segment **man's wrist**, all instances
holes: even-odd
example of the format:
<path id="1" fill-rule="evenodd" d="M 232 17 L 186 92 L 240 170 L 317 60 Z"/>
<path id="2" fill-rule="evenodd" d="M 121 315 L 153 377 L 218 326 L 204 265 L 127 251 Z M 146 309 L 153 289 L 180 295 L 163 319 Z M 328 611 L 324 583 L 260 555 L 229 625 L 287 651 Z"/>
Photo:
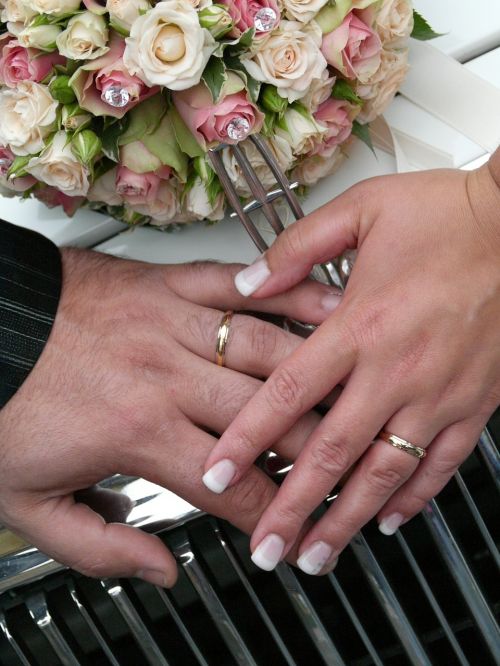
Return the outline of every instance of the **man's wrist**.
<path id="1" fill-rule="evenodd" d="M 498 187 L 500 188 L 500 146 L 491 157 L 488 163 L 488 168 L 493 179 Z"/>

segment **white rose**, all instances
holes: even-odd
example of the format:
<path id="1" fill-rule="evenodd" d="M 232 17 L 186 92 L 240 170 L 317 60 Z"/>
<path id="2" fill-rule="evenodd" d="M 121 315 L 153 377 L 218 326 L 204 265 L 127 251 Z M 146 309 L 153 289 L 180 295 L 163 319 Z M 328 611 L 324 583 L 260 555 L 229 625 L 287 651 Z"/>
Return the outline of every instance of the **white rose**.
<path id="1" fill-rule="evenodd" d="M 130 30 L 132 25 L 143 12 L 149 10 L 151 6 L 148 0 L 106 0 L 106 8 L 109 13 L 111 23 L 126 31 Z"/>
<path id="2" fill-rule="evenodd" d="M 5 0 L 1 14 L 1 21 L 4 23 L 11 23 L 24 25 L 38 13 L 28 6 L 27 2 L 20 0 Z"/>
<path id="3" fill-rule="evenodd" d="M 57 16 L 62 16 L 76 12 L 80 6 L 80 0 L 25 0 L 26 3 L 31 9 L 40 14 L 45 14 Z"/>
<path id="4" fill-rule="evenodd" d="M 44 147 L 44 138 L 51 132 L 56 119 L 56 112 L 58 104 L 52 97 L 47 86 L 29 81 L 19 82 L 16 88 L 5 88 L 0 91 L 0 144 L 9 146 L 16 155 L 26 155 L 38 153 Z"/>
<path id="5" fill-rule="evenodd" d="M 374 28 L 378 33 L 383 43 L 384 47 L 391 46 L 400 46 L 405 44 L 410 36 L 414 26 L 413 15 L 413 9 L 411 0 L 384 0 L 375 20 Z"/>
<path id="6" fill-rule="evenodd" d="M 289 143 L 293 153 L 296 156 L 304 154 L 314 150 L 328 129 L 321 125 L 309 114 L 301 112 L 293 108 L 288 108 L 284 115 L 282 125 L 276 128 L 276 134 L 282 137 Z"/>
<path id="7" fill-rule="evenodd" d="M 343 151 L 337 146 L 333 154 L 326 158 L 319 155 L 315 155 L 308 157 L 301 161 L 293 171 L 291 176 L 292 180 L 296 180 L 300 185 L 310 186 L 314 185 L 323 178 L 334 173 L 338 168 L 346 156 Z"/>
<path id="8" fill-rule="evenodd" d="M 309 113 L 315 113 L 319 106 L 330 97 L 335 81 L 335 77 L 330 77 L 328 68 L 322 72 L 321 77 L 313 80 L 307 93 L 304 97 L 301 98 L 301 104 L 311 112 Z"/>
<path id="9" fill-rule="evenodd" d="M 134 206 L 131 210 L 140 214 L 151 218 L 150 224 L 157 226 L 161 226 L 177 221 L 176 217 L 179 215 L 179 193 L 175 185 L 174 178 L 167 180 L 162 180 L 159 186 L 156 200 L 148 204 Z"/>
<path id="10" fill-rule="evenodd" d="M 118 206 L 122 204 L 123 200 L 116 190 L 116 185 L 117 167 L 116 167 L 109 170 L 97 179 L 91 186 L 87 194 L 87 199 L 92 202 L 98 202 L 113 206 Z"/>
<path id="11" fill-rule="evenodd" d="M 212 5 L 214 1 L 210 0 L 187 0 L 195 9 L 200 10 L 201 10 Z"/>
<path id="12" fill-rule="evenodd" d="M 367 84 L 357 86 L 356 92 L 365 102 L 357 119 L 364 124 L 370 122 L 383 113 L 393 99 L 405 77 L 408 70 L 408 50 L 387 50 L 383 49 L 381 55 L 381 64 L 374 76 Z"/>
<path id="13" fill-rule="evenodd" d="M 257 80 L 275 85 L 280 95 L 292 102 L 306 95 L 313 80 L 321 77 L 323 72 L 327 67 L 327 63 L 320 49 L 322 41 L 322 32 L 314 20 L 307 25 L 294 21 L 283 20 L 275 31 L 260 46 L 259 50 L 250 58 L 241 60 L 250 75 Z"/>
<path id="14" fill-rule="evenodd" d="M 216 221 L 221 220 L 224 216 L 224 195 L 221 193 L 217 196 L 214 204 L 210 204 L 205 185 L 201 179 L 197 178 L 194 184 L 187 193 L 184 203 L 184 212 L 194 220 L 205 220 Z"/>
<path id="15" fill-rule="evenodd" d="M 294 19 L 303 23 L 307 23 L 312 20 L 328 1 L 329 0 L 283 0 L 282 4 L 286 13 L 287 18 Z"/>
<path id="16" fill-rule="evenodd" d="M 138 76 L 149 86 L 162 85 L 173 90 L 184 90 L 199 83 L 204 69 L 217 44 L 209 31 L 200 26 L 197 12 L 189 3 L 182 0 L 166 0 L 157 4 L 151 11 L 137 19 L 132 27 L 130 35 L 126 40 L 126 47 L 124 55 L 124 63 L 130 73 Z"/>
<path id="17" fill-rule="evenodd" d="M 238 144 L 244 151 L 259 179 L 263 184 L 267 191 L 276 186 L 276 180 L 268 166 L 262 155 L 251 141 L 246 140 Z M 229 147 L 222 150 L 222 158 L 226 169 L 230 178 L 234 185 L 237 192 L 240 196 L 247 197 L 251 195 L 247 182 L 235 157 L 233 152 Z M 291 167 L 294 160 L 290 145 L 284 137 L 275 134 L 272 138 L 267 141 L 270 148 L 282 171 L 286 173 Z"/>
<path id="18" fill-rule="evenodd" d="M 101 16 L 89 11 L 73 16 L 69 21 L 65 30 L 58 35 L 56 42 L 60 53 L 66 57 L 75 60 L 88 60 L 97 58 L 109 51 L 107 44 L 108 40 L 108 31 L 105 19 Z"/>
<path id="19" fill-rule="evenodd" d="M 67 141 L 68 137 L 65 132 L 61 131 L 55 134 L 52 142 L 41 155 L 30 160 L 25 170 L 39 180 L 58 189 L 69 196 L 86 196 L 89 188 L 88 171 L 84 166 L 72 153 L 71 146 Z"/>
<path id="20" fill-rule="evenodd" d="M 19 43 L 26 48 L 36 48 L 42 50 L 55 50 L 57 38 L 61 32 L 61 28 L 56 25 L 41 25 L 39 26 L 30 26 L 26 27 L 17 35 Z"/>

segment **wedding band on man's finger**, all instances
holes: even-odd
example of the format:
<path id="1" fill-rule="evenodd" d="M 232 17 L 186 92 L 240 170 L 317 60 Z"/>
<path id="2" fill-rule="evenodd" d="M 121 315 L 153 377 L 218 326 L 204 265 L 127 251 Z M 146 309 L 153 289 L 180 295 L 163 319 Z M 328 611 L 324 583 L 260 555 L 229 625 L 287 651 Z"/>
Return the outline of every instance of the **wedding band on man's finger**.
<path id="1" fill-rule="evenodd" d="M 224 367 L 225 363 L 226 349 L 228 344 L 231 327 L 231 324 L 234 313 L 233 311 L 226 311 L 224 314 L 218 327 L 216 344 L 215 359 L 216 364 L 220 367 Z"/>

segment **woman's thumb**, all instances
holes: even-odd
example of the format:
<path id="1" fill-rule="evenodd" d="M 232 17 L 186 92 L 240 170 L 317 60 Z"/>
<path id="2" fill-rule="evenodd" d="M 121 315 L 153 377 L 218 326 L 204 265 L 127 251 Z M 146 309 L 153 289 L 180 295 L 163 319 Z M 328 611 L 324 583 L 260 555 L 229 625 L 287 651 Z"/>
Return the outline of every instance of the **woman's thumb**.
<path id="1" fill-rule="evenodd" d="M 323 263 L 338 256 L 347 249 L 356 248 L 359 224 L 359 209 L 353 189 L 349 191 L 302 219 L 290 225 L 275 241 L 269 250 L 253 264 L 236 275 L 235 286 L 242 295 L 264 298 L 286 291 L 307 277 L 314 265 Z"/>

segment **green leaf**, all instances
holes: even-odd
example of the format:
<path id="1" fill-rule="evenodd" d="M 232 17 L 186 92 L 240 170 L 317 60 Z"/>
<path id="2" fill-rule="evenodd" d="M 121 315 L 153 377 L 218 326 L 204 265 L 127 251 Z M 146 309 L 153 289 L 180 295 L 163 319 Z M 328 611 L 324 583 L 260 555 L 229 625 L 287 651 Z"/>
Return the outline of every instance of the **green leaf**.
<path id="1" fill-rule="evenodd" d="M 181 150 L 191 158 L 201 157 L 206 153 L 198 143 L 193 135 L 174 106 L 172 106 L 168 113 L 172 123 L 176 138 Z"/>
<path id="2" fill-rule="evenodd" d="M 350 85 L 345 80 L 341 79 L 337 79 L 333 88 L 331 95 L 334 99 L 345 100 L 354 104 L 359 105 L 363 105 L 363 100 L 358 96 Z"/>
<path id="3" fill-rule="evenodd" d="M 160 93 L 143 102 L 130 111 L 127 115 L 130 119 L 129 124 L 125 132 L 119 139 L 119 145 L 125 145 L 134 141 L 143 140 L 144 135 L 151 134 L 156 131 L 167 110 L 167 104 L 163 95 Z"/>
<path id="4" fill-rule="evenodd" d="M 207 195 L 209 201 L 212 206 L 215 204 L 217 197 L 222 191 L 222 187 L 220 182 L 218 178 L 215 176 L 212 180 L 207 183 L 205 183 L 205 187 Z"/>
<path id="5" fill-rule="evenodd" d="M 32 154 L 27 156 L 17 156 L 13 161 L 7 173 L 7 178 L 23 177 L 23 176 L 27 175 L 25 168 L 33 156 Z"/>
<path id="6" fill-rule="evenodd" d="M 371 137 L 369 125 L 367 124 L 362 125 L 362 124 L 355 120 L 353 123 L 352 134 L 361 140 L 373 153 L 375 156 L 375 151 L 373 145 Z"/>
<path id="7" fill-rule="evenodd" d="M 251 102 L 257 103 L 261 87 L 261 83 L 250 76 L 238 56 L 229 55 L 225 59 L 227 69 L 235 72 L 244 80 Z"/>
<path id="8" fill-rule="evenodd" d="M 149 151 L 154 155 L 165 165 L 172 167 L 177 173 L 180 179 L 185 182 L 187 175 L 188 157 L 182 150 L 177 141 L 176 136 L 169 114 L 163 116 L 162 120 L 156 130 L 151 134 L 144 135 L 140 139 Z"/>
<path id="9" fill-rule="evenodd" d="M 127 115 L 122 119 L 116 121 L 109 125 L 103 130 L 101 138 L 102 140 L 102 151 L 107 157 L 115 162 L 119 162 L 119 151 L 120 139 L 126 134 L 129 122 L 129 116 Z"/>
<path id="10" fill-rule="evenodd" d="M 215 57 L 211 57 L 203 73 L 202 78 L 210 91 L 211 92 L 214 103 L 218 102 L 221 94 L 222 88 L 227 79 L 226 69 L 222 59 Z"/>
<path id="11" fill-rule="evenodd" d="M 435 32 L 425 18 L 418 12 L 415 9 L 413 12 L 414 21 L 414 25 L 411 37 L 418 40 L 425 41 L 433 39 L 439 37 L 444 33 L 439 33 Z"/>

